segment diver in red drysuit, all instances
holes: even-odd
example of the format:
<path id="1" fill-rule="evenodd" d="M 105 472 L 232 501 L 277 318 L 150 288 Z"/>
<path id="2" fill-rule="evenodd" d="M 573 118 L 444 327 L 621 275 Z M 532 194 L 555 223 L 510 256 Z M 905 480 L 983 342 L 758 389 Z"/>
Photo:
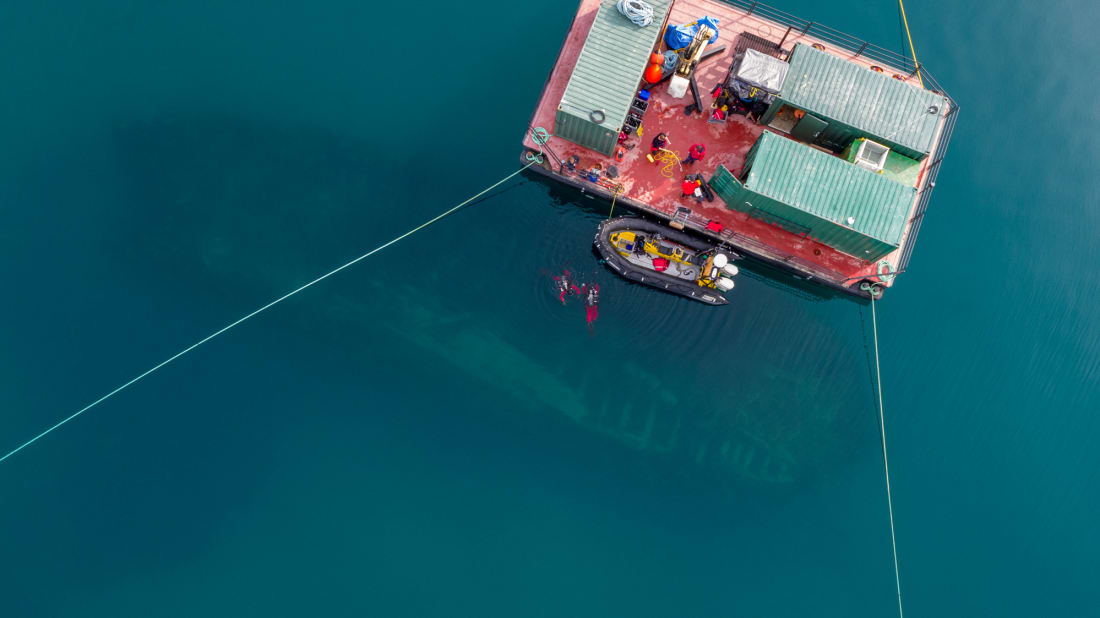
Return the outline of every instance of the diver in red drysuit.
<path id="1" fill-rule="evenodd" d="M 562 275 L 554 278 L 557 284 L 559 291 L 559 299 L 564 306 L 565 303 L 565 297 L 570 294 L 581 294 L 580 290 L 572 283 L 570 273 L 568 270 L 564 270 Z"/>
<path id="2" fill-rule="evenodd" d="M 598 316 L 599 288 L 598 284 L 593 283 L 582 286 L 581 294 L 584 298 L 587 316 L 587 323 L 591 324 L 596 321 Z"/>

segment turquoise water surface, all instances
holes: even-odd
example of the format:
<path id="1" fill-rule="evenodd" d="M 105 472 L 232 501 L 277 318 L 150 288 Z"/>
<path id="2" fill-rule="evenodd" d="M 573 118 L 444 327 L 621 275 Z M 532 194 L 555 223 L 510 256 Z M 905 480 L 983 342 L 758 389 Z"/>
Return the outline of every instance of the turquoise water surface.
<path id="1" fill-rule="evenodd" d="M 0 465 L 0 616 L 896 616 L 894 577 L 873 383 L 869 308 L 844 299 L 821 300 L 756 273 L 741 277 L 730 306 L 716 309 L 627 284 L 600 268 L 589 247 L 602 208 L 531 178 L 519 178 L 468 209 L 320 284 L 189 354 Z M 453 4 L 118 2 L 10 3 L 1 8 L 0 258 L 6 277 L 0 313 L 0 449 L 4 452 L 215 329 L 422 222 L 516 169 L 520 137 L 576 9 L 574 2 Z M 904 608 L 912 616 L 1093 616 L 1100 571 L 1098 411 L 1100 407 L 1100 286 L 1090 267 L 1100 259 L 1098 155 L 1096 4 L 1082 2 L 975 4 L 936 0 L 908 7 L 918 55 L 963 109 L 909 272 L 877 307 Z M 788 0 L 778 7 L 901 51 L 897 8 L 889 2 Z M 559 305 L 549 277 L 567 266 L 602 285 L 600 321 L 589 331 L 579 305 Z"/>

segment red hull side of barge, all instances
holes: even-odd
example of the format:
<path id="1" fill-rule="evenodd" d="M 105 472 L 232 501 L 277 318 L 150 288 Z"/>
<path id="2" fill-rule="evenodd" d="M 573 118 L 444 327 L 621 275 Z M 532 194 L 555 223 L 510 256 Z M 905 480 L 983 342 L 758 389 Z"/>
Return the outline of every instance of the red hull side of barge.
<path id="1" fill-rule="evenodd" d="M 800 279 L 814 281 L 860 297 L 868 296 L 857 287 L 862 279 L 879 282 L 877 261 L 868 262 L 728 208 L 719 197 L 711 202 L 683 198 L 680 185 L 684 173 L 700 173 L 709 179 L 720 164 L 738 175 L 748 150 L 766 128 L 743 116 L 731 114 L 726 124 L 708 122 L 708 112 L 686 116 L 683 110 L 692 98 L 671 99 L 665 82 L 651 90 L 651 100 L 643 121 L 643 135 L 629 140 L 634 145 L 620 162 L 558 137 L 552 137 L 544 147 L 554 154 L 535 170 L 564 183 L 610 200 L 613 196 L 611 190 L 568 173 L 562 173 L 559 162 L 576 155 L 579 169 L 587 169 L 596 163 L 617 166 L 624 191 L 616 198 L 618 203 L 668 221 L 680 206 L 693 211 L 686 226 L 695 232 L 726 243 L 747 254 L 797 275 Z M 739 36 L 745 31 L 791 49 L 795 43 L 823 43 L 818 40 L 728 4 L 711 0 L 676 0 L 671 7 L 668 24 L 686 23 L 705 15 L 720 19 L 719 40 L 711 46 L 726 45 L 726 50 L 701 64 L 695 74 L 705 108 L 713 101 L 709 91 L 726 77 Z M 530 125 L 553 131 L 555 113 L 600 4 L 600 0 L 581 0 L 577 13 L 531 119 Z M 652 137 L 664 131 L 671 139 L 670 148 L 684 158 L 691 144 L 705 143 L 707 155 L 692 166 L 674 167 L 671 176 L 647 160 Z M 874 61 L 825 46 L 829 52 L 870 68 Z M 539 148 L 528 130 L 523 142 L 525 153 Z M 705 228 L 710 221 L 720 223 L 724 231 L 718 234 Z M 933 157 L 929 155 L 921 166 L 918 187 Z M 885 258 L 897 265 L 900 249 Z M 912 224 L 906 227 L 905 235 L 912 233 Z M 880 281 L 888 287 L 893 281 Z"/>

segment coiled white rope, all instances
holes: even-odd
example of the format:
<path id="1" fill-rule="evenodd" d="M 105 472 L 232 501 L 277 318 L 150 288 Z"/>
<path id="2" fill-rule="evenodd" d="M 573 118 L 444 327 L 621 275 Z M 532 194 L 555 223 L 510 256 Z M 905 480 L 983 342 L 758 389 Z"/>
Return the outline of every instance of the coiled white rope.
<path id="1" fill-rule="evenodd" d="M 528 158 L 530 162 L 492 185 L 454 207 L 380 246 L 313 280 L 276 299 L 207 336 L 135 377 L 30 439 L 0 458 L 2 462 L 94 407 L 153 373 L 168 364 L 236 326 L 310 287 L 429 226 L 467 205 L 520 173 L 532 165 L 541 162 L 541 153 Z M 549 136 L 543 129 L 542 136 L 535 132 L 534 141 L 541 146 Z"/>
<path id="2" fill-rule="evenodd" d="M 640 0 L 618 0 L 617 9 L 632 22 L 640 27 L 644 27 L 649 25 L 653 22 L 654 14 L 653 8 L 647 3 Z"/>

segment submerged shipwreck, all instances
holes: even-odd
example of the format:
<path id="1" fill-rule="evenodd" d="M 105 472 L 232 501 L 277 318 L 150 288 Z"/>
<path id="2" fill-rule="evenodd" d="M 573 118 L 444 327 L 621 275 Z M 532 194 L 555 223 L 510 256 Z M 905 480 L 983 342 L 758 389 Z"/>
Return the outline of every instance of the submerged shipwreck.
<path id="1" fill-rule="evenodd" d="M 546 83 L 523 141 L 523 159 L 543 152 L 541 163 L 530 168 L 589 196 L 616 202 L 698 240 L 782 269 L 796 277 L 858 296 L 878 298 L 908 266 L 959 108 L 923 67 L 910 58 L 756 2 L 740 0 L 583 0 Z"/>

